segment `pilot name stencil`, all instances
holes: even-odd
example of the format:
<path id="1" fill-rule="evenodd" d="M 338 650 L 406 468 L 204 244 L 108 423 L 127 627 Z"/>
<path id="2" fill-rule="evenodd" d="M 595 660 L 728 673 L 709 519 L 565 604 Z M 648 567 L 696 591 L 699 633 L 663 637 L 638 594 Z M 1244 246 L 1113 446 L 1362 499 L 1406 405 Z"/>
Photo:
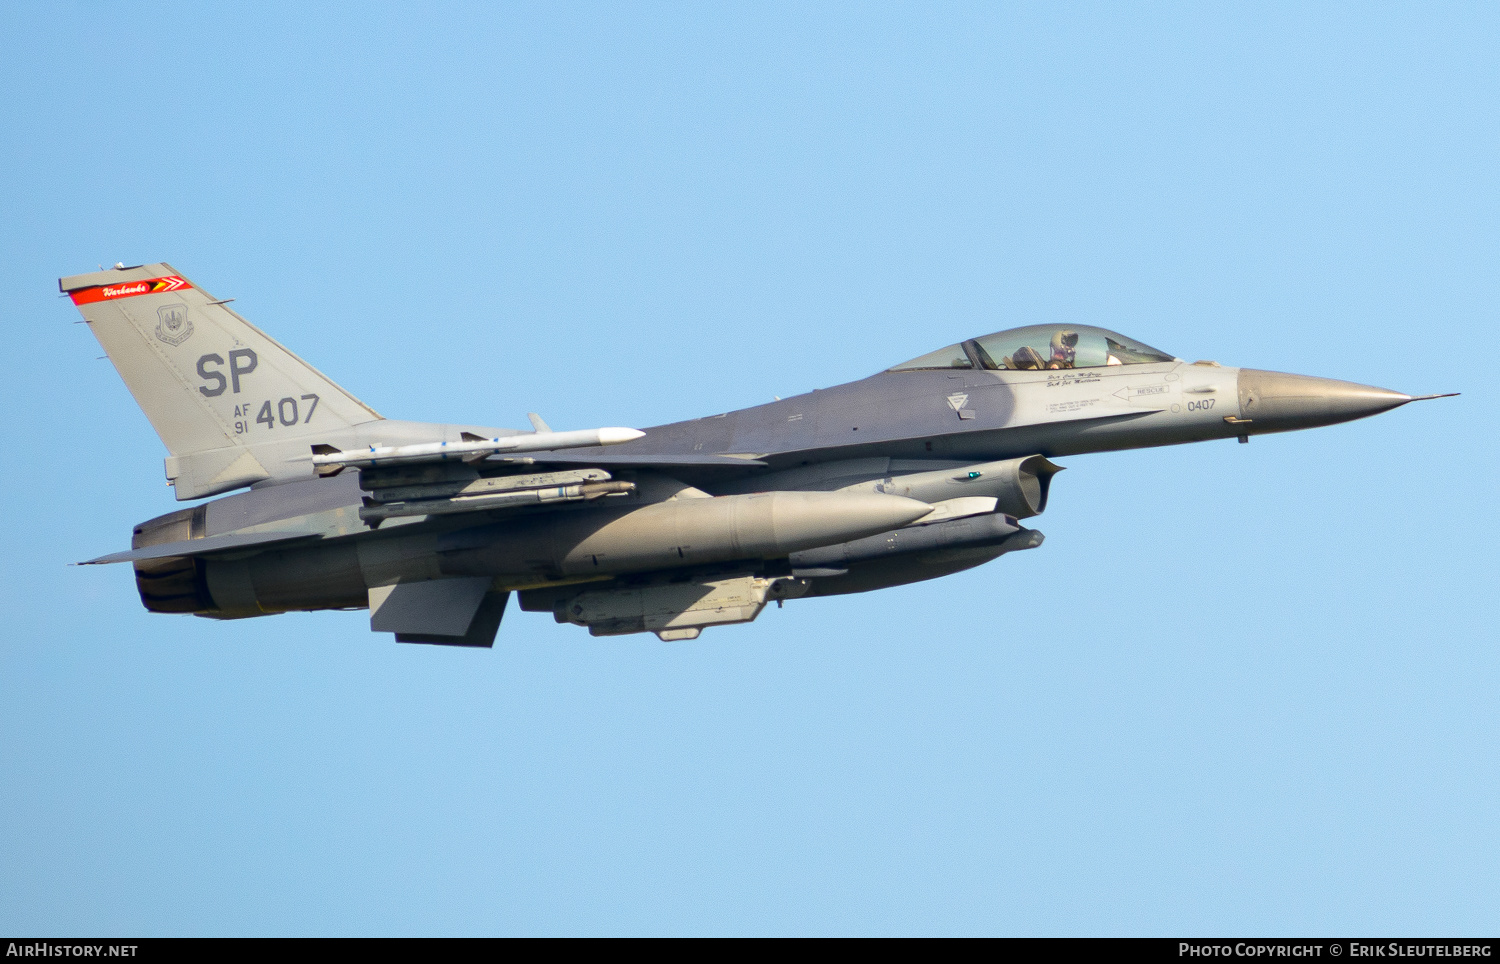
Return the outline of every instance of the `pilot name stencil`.
<path id="1" fill-rule="evenodd" d="M 1090 372 L 1071 372 L 1063 375 L 1049 375 L 1046 382 L 1046 388 L 1059 387 L 1077 384 L 1088 384 L 1100 381 L 1100 375 Z"/>

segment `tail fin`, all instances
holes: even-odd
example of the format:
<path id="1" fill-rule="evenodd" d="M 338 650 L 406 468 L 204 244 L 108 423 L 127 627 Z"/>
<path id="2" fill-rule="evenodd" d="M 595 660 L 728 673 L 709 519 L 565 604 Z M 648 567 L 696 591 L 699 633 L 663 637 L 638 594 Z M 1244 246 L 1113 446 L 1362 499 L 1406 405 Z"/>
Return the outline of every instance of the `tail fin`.
<path id="1" fill-rule="evenodd" d="M 274 449 L 279 457 L 294 439 L 305 449 L 308 436 L 326 437 L 382 417 L 172 268 L 164 263 L 103 271 L 60 279 L 60 289 L 71 297 L 170 453 L 166 472 L 182 500 L 225 491 L 274 477 L 285 458 L 267 458 Z"/>

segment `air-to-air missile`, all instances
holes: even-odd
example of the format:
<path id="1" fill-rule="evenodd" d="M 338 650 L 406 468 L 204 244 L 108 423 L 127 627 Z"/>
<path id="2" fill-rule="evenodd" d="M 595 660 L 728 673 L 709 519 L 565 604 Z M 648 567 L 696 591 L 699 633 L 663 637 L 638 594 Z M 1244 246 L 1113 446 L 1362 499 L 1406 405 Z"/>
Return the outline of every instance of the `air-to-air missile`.
<path id="1" fill-rule="evenodd" d="M 945 576 L 1042 543 L 1042 534 L 1020 524 L 1045 510 L 1057 458 L 1101 451 L 1250 436 L 1336 424 L 1427 398 L 1342 381 L 1184 361 L 1104 328 L 1037 324 L 962 341 L 855 382 L 743 410 L 641 430 L 620 427 L 555 432 L 533 413 L 530 431 L 386 420 L 164 263 L 60 279 L 167 448 L 166 473 L 179 501 L 211 499 L 135 526 L 131 548 L 90 562 L 132 562 L 142 602 L 153 612 L 239 618 L 302 610 L 369 608 L 371 629 L 410 642 L 490 647 L 512 592 L 524 611 L 541 611 L 600 635 L 653 632 L 663 639 L 694 639 L 705 627 L 754 620 L 769 602 L 866 591 Z"/>
<path id="2" fill-rule="evenodd" d="M 371 445 L 358 451 L 345 452 L 325 444 L 315 446 L 311 461 L 320 476 L 332 476 L 350 466 L 371 468 L 395 465 L 437 463 L 454 460 L 475 462 L 502 453 L 516 453 L 614 445 L 645 437 L 645 433 L 632 428 L 610 427 L 595 429 L 560 432 L 540 431 L 527 435 L 514 435 L 484 439 L 465 432 L 465 438 L 456 442 L 444 441 L 402 445 Z"/>

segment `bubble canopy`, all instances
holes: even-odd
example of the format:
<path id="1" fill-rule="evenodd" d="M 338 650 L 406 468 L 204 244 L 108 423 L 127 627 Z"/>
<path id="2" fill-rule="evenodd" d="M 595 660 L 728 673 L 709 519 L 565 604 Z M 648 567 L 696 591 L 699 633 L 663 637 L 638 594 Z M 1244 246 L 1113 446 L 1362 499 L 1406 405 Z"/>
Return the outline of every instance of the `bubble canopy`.
<path id="1" fill-rule="evenodd" d="M 949 369 L 1017 370 L 1053 370 L 1173 362 L 1175 357 L 1115 332 L 1091 326 L 1065 325 L 1036 325 L 1003 331 L 952 345 L 893 367 L 889 371 Z"/>

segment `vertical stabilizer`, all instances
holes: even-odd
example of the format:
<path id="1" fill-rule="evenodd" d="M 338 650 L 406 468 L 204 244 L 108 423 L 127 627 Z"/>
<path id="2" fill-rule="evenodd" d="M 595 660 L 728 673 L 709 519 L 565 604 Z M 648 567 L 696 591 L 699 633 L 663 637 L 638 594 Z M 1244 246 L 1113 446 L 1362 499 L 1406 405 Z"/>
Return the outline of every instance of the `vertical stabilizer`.
<path id="1" fill-rule="evenodd" d="M 102 271 L 60 279 L 60 289 L 71 297 L 168 450 L 167 473 L 181 500 L 210 495 L 275 477 L 291 441 L 303 444 L 312 436 L 325 437 L 381 416 L 165 263 Z"/>

